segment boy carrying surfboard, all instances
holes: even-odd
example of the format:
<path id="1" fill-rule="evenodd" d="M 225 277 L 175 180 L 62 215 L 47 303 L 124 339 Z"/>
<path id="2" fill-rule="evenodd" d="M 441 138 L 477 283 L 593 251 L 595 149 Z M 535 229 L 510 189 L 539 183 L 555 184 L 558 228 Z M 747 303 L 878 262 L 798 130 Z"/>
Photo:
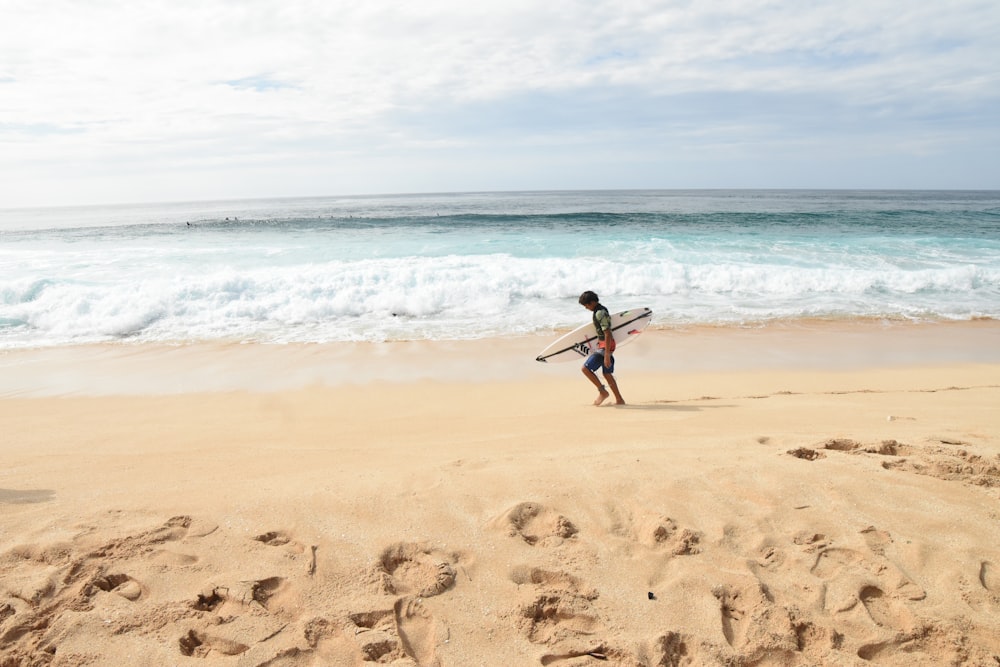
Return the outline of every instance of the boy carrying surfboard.
<path id="1" fill-rule="evenodd" d="M 578 302 L 593 313 L 593 323 L 598 336 L 597 349 L 591 352 L 582 368 L 583 373 L 594 385 L 598 389 L 599 394 L 593 405 L 598 406 L 610 397 L 606 388 L 596 375 L 596 371 L 601 368 L 603 376 L 615 397 L 617 405 L 624 405 L 625 402 L 621 395 L 614 374 L 614 361 L 613 353 L 616 346 L 611 324 L 611 317 L 607 308 L 600 304 L 598 294 L 588 290 L 582 293 Z"/>

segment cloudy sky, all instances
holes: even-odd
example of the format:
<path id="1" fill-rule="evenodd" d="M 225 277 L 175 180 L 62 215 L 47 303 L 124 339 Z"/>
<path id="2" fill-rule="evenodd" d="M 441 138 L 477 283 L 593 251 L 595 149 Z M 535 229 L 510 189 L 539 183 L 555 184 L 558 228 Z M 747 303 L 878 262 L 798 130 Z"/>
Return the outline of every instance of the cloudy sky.
<path id="1" fill-rule="evenodd" d="M 1000 5 L 994 0 L 446 0 L 0 0 L 0 207 L 368 193 L 611 188 L 1000 188 Z"/>

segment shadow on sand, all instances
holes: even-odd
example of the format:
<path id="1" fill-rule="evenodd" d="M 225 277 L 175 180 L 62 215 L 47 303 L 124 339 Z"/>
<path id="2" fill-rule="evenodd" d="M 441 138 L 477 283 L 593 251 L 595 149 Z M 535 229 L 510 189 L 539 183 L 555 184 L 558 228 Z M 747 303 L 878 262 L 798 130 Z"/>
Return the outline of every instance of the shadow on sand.
<path id="1" fill-rule="evenodd" d="M 0 504 L 29 504 L 47 502 L 55 498 L 55 492 L 51 490 L 17 490 L 0 488 Z"/>
<path id="2" fill-rule="evenodd" d="M 616 405 L 612 403 L 606 403 L 603 407 L 613 407 L 620 410 L 666 411 L 669 412 L 692 412 L 701 411 L 707 409 L 731 408 L 736 406 L 727 404 L 697 405 L 699 406 L 675 403 L 667 401 L 654 401 L 654 402 L 635 404 Z"/>

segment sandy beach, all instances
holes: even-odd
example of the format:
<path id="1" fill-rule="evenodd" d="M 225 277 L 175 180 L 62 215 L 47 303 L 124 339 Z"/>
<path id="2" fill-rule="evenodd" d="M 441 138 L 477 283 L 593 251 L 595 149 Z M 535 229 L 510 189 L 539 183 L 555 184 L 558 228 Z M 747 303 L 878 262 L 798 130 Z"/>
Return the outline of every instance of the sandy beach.
<path id="1" fill-rule="evenodd" d="M 0 665 L 436 666 L 961 665 L 1000 665 L 1000 324 L 978 322 L 959 325 L 690 332 L 652 331 L 620 353 L 618 379 L 629 405 L 592 407 L 593 391 L 574 364 L 546 365 L 532 361 L 547 339 L 326 346 L 87 347 L 4 354 L 0 384 Z"/>

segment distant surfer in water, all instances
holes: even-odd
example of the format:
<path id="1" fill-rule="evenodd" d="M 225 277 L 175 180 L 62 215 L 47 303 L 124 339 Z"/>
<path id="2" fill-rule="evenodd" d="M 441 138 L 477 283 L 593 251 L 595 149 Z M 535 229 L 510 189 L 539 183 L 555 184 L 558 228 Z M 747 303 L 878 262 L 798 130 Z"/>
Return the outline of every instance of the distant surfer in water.
<path id="1" fill-rule="evenodd" d="M 599 395 L 594 402 L 594 406 L 601 405 L 610 396 L 606 388 L 596 375 L 596 371 L 601 368 L 603 376 L 614 395 L 618 405 L 626 404 L 620 393 L 616 380 L 613 375 L 615 361 L 613 355 L 616 346 L 611 326 L 610 314 L 607 308 L 600 304 L 598 295 L 592 291 L 585 291 L 579 298 L 579 303 L 592 312 L 593 316 L 593 322 L 598 338 L 598 350 L 591 353 L 582 367 L 583 372 L 599 391 Z"/>

